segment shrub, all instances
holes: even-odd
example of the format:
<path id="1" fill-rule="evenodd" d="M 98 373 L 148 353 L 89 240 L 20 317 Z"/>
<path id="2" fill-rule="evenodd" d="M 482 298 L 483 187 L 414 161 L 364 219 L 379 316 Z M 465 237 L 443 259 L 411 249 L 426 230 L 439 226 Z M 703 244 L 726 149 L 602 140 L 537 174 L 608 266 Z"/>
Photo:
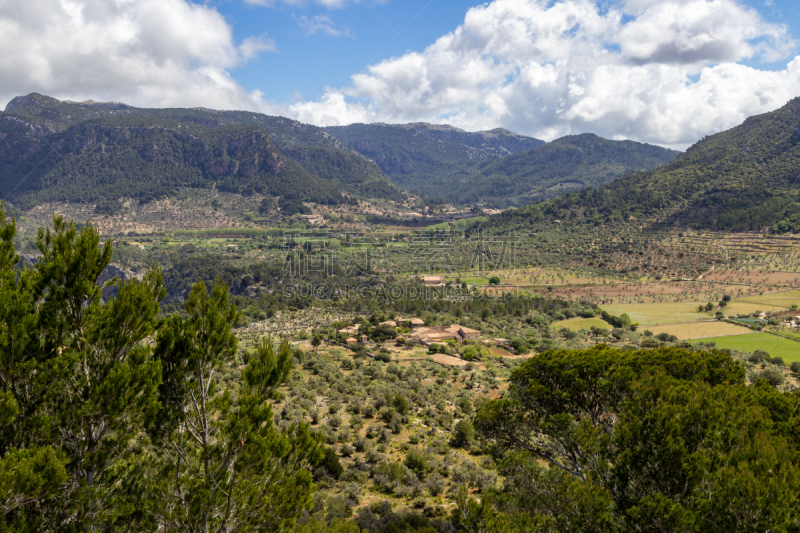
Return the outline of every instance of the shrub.
<path id="1" fill-rule="evenodd" d="M 774 387 L 784 384 L 785 379 L 782 373 L 778 371 L 774 370 L 765 370 L 764 372 L 760 373 L 757 377 L 758 380 L 764 380 L 768 383 Z"/>
<path id="2" fill-rule="evenodd" d="M 318 478 L 322 475 L 326 475 L 338 480 L 344 470 L 340 463 L 338 457 L 333 448 L 325 447 L 322 459 L 319 462 L 316 466 L 318 467 L 315 471 L 315 478 Z"/>
<path id="3" fill-rule="evenodd" d="M 759 363 L 763 361 L 768 361 L 771 359 L 769 353 L 763 350 L 756 350 L 747 358 L 748 362 L 754 363 L 755 364 Z"/>
<path id="4" fill-rule="evenodd" d="M 452 437 L 452 445 L 458 447 L 467 447 L 475 438 L 476 433 L 472 423 L 467 420 L 461 420 L 456 425 Z"/>
<path id="5" fill-rule="evenodd" d="M 782 367 L 785 367 L 785 363 L 783 359 L 778 356 L 770 358 L 770 362 L 771 364 Z"/>
<path id="6" fill-rule="evenodd" d="M 790 366 L 791 371 L 796 374 L 800 374 L 800 362 L 792 362 Z"/>
<path id="7" fill-rule="evenodd" d="M 407 452 L 404 465 L 416 475 L 419 480 L 424 480 L 428 474 L 433 469 L 430 456 L 413 448 Z"/>

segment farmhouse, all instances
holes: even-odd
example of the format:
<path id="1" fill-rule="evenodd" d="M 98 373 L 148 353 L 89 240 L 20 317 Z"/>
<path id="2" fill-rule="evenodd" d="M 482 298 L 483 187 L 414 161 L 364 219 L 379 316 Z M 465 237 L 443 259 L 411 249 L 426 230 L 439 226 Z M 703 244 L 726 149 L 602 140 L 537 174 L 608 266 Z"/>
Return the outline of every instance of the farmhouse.
<path id="1" fill-rule="evenodd" d="M 302 218 L 308 223 L 312 225 L 317 225 L 324 224 L 325 220 L 323 215 L 301 215 Z"/>
<path id="2" fill-rule="evenodd" d="M 401 325 L 409 327 L 412 329 L 416 329 L 420 327 L 424 326 L 424 321 L 418 318 L 405 318 L 397 317 L 396 322 Z"/>
<path id="3" fill-rule="evenodd" d="M 440 276 L 421 276 L 421 280 L 424 285 L 429 286 L 438 287 L 444 285 L 444 278 Z"/>
<path id="4" fill-rule="evenodd" d="M 481 338 L 480 331 L 457 325 L 452 325 L 448 326 L 442 326 L 422 327 L 416 330 L 411 337 L 411 341 L 426 345 L 451 341 L 461 343 L 467 340 L 473 341 Z"/>

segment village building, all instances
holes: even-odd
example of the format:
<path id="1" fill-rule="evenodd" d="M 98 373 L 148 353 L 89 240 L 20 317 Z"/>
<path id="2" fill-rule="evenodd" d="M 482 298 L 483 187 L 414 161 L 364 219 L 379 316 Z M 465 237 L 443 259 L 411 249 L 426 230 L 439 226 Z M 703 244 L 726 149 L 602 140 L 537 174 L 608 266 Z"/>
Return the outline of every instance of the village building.
<path id="1" fill-rule="evenodd" d="M 360 324 L 355 324 L 355 325 L 343 328 L 337 331 L 340 333 L 343 334 L 353 334 L 359 331 L 360 327 Z"/>
<path id="2" fill-rule="evenodd" d="M 421 276 L 421 280 L 424 285 L 436 287 L 444 285 L 444 278 L 440 276 Z"/>
<path id="3" fill-rule="evenodd" d="M 466 341 L 475 341 L 480 340 L 481 336 L 480 331 L 462 326 L 456 325 L 450 325 L 448 326 L 440 326 L 422 327 L 415 331 L 411 336 L 412 341 L 420 344 L 429 345 L 435 343 L 442 343 L 452 341 L 459 343 Z"/>
<path id="4" fill-rule="evenodd" d="M 301 217 L 308 223 L 312 225 L 319 225 L 324 224 L 325 220 L 323 215 L 301 215 Z"/>
<path id="5" fill-rule="evenodd" d="M 411 329 L 415 329 L 424 326 L 424 321 L 418 318 L 408 318 L 396 317 L 395 321 L 399 326 L 406 327 Z"/>
<path id="6" fill-rule="evenodd" d="M 352 337 L 348 337 L 345 341 L 347 345 L 353 345 L 357 343 L 358 342 L 356 338 Z"/>
<path id="7" fill-rule="evenodd" d="M 378 324 L 381 325 L 388 325 L 392 327 L 397 327 L 397 323 L 395 321 L 389 320 L 387 321 L 385 321 Z"/>

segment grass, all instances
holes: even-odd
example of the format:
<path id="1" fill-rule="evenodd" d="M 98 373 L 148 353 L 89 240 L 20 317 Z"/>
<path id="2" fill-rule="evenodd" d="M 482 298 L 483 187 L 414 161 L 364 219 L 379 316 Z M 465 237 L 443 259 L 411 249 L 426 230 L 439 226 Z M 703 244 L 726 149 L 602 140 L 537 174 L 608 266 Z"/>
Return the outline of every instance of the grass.
<path id="1" fill-rule="evenodd" d="M 702 322 L 648 327 L 647 329 L 651 331 L 656 335 L 663 333 L 674 335 L 681 340 L 715 337 L 722 337 L 746 334 L 752 330 L 746 327 L 732 324 L 725 322 L 716 321 L 712 322 Z"/>
<path id="2" fill-rule="evenodd" d="M 575 318 L 557 322 L 554 326 L 556 328 L 567 328 L 574 331 L 577 331 L 581 329 L 589 330 L 593 326 L 604 329 L 610 329 L 613 327 L 603 320 L 598 318 Z"/>
<path id="3" fill-rule="evenodd" d="M 483 277 L 463 277 L 459 279 L 463 282 L 465 282 L 469 285 L 488 285 L 488 279 Z M 452 279 L 454 282 L 455 278 L 447 277 L 448 280 Z"/>
<path id="4" fill-rule="evenodd" d="M 632 321 L 641 325 L 658 325 L 679 324 L 691 322 L 698 322 L 713 318 L 717 308 L 709 312 L 698 312 L 699 302 L 651 302 L 638 304 L 620 304 L 602 305 L 603 309 L 616 316 L 626 313 L 630 316 Z M 764 308 L 757 304 L 739 300 L 734 300 L 721 310 L 726 316 L 744 314 L 751 314 L 760 310 L 771 310 L 771 308 Z"/>
<path id="5" fill-rule="evenodd" d="M 733 349 L 746 352 L 752 352 L 756 350 L 763 350 L 769 353 L 773 357 L 777 356 L 782 357 L 787 364 L 800 360 L 800 342 L 795 341 L 766 333 L 753 333 L 751 334 L 713 338 L 708 341 L 714 342 L 718 348 Z"/>
<path id="6" fill-rule="evenodd" d="M 701 321 L 713 318 L 713 312 L 708 312 L 698 313 L 698 303 L 690 302 L 656 302 L 654 303 L 604 305 L 600 307 L 616 317 L 626 312 L 633 322 L 643 325 L 661 325 Z"/>
<path id="7" fill-rule="evenodd" d="M 771 311 L 780 308 L 788 309 L 792 305 L 800 305 L 800 291 L 796 290 L 779 292 L 741 298 L 735 301 L 746 302 L 762 306 L 762 311 Z"/>

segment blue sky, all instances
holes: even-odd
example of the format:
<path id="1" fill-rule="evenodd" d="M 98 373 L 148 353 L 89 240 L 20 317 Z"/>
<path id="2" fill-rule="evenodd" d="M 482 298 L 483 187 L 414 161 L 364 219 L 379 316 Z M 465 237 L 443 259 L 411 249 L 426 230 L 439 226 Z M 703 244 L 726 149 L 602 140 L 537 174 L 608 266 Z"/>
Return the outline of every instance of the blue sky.
<path id="1" fill-rule="evenodd" d="M 236 1 L 218 2 L 214 4 L 230 23 L 238 40 L 254 35 L 265 33 L 275 40 L 276 52 L 265 54 L 232 72 L 235 79 L 248 90 L 259 89 L 272 101 L 290 101 L 299 94 L 306 99 L 319 99 L 327 87 L 342 87 L 348 84 L 351 76 L 373 63 L 412 51 L 421 51 L 441 36 L 453 31 L 463 22 L 468 9 L 482 3 L 468 0 L 390 0 L 384 3 L 357 2 L 340 9 L 330 9 L 314 3 L 299 5 L 280 4 L 268 7 Z M 769 22 L 786 25 L 793 36 L 800 37 L 800 3 L 796 0 L 756 0 L 740 3 L 755 9 Z M 328 17 L 336 29 L 349 30 L 347 35 L 333 36 L 319 31 L 308 36 L 300 24 L 304 17 L 311 19 L 316 16 Z M 757 58 L 741 63 L 765 69 L 780 70 L 786 68 L 786 61 L 765 62 Z"/>
<path id="2" fill-rule="evenodd" d="M 142 107 L 201 107 L 249 110 L 288 117 L 321 126 L 368 122 L 406 123 L 420 121 L 451 124 L 472 132 L 499 127 L 546 140 L 589 131 L 612 139 L 629 139 L 683 149 L 705 136 L 737 125 L 749 116 L 774 110 L 800 94 L 800 9 L 797 0 L 491 0 L 481 4 L 463 0 L 30 0 L 0 3 L 0 107 L 18 95 L 36 92 L 67 100 L 119 101 Z"/>
<path id="3" fill-rule="evenodd" d="M 230 22 L 236 38 L 241 40 L 250 35 L 266 33 L 276 42 L 276 52 L 263 55 L 233 72 L 235 79 L 249 90 L 260 89 L 270 100 L 285 101 L 293 99 L 299 92 L 305 99 L 316 99 L 322 96 L 326 86 L 342 87 L 348 84 L 351 76 L 373 63 L 414 50 L 420 51 L 461 24 L 468 9 L 477 3 L 467 0 L 395 0 L 383 4 L 359 3 L 340 9 L 330 9 L 314 4 L 267 7 L 250 5 L 239 2 L 221 2 L 218 8 Z M 349 32 L 339 36 L 332 36 L 321 31 L 308 35 L 301 25 L 302 17 L 313 20 L 315 16 L 329 17 L 334 28 Z"/>

